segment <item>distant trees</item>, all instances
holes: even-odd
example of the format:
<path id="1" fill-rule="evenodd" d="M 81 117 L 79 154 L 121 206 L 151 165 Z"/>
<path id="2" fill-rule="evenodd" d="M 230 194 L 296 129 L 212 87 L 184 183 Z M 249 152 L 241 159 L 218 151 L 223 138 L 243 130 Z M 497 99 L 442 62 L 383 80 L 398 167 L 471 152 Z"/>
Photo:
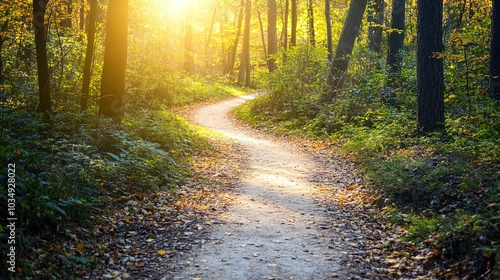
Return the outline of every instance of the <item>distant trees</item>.
<path id="1" fill-rule="evenodd" d="M 388 41 L 387 68 L 387 85 L 391 87 L 395 86 L 399 78 L 401 72 L 402 64 L 402 53 L 404 41 L 405 27 L 405 0 L 392 0 L 392 4 L 391 23 Z M 385 102 L 392 102 L 394 98 L 393 94 L 391 92 L 390 96 L 387 96 Z"/>
<path id="2" fill-rule="evenodd" d="M 355 40 L 358 35 L 363 15 L 367 5 L 367 0 L 352 0 L 350 4 L 349 8 L 335 53 L 330 69 L 327 82 L 330 88 L 330 92 L 327 99 L 335 97 L 343 84 L 352 52 Z"/>
<path id="3" fill-rule="evenodd" d="M 385 5 L 384 0 L 371 0 L 370 5 L 370 11 L 368 14 L 368 19 L 369 25 L 368 29 L 369 49 L 377 53 L 381 53 L 382 49 L 381 50 L 381 46 L 383 31 L 384 17 Z"/>
<path id="4" fill-rule="evenodd" d="M 328 60 L 331 62 L 333 58 L 333 51 L 332 32 L 331 12 L 330 10 L 331 8 L 330 0 L 325 0 L 325 16 L 326 22 L 327 40 Z"/>
<path id="5" fill-rule="evenodd" d="M 224 72 L 224 73 L 229 74 L 233 74 L 234 65 L 236 60 L 237 50 L 239 41 L 241 36 L 241 32 L 243 19 L 244 14 L 245 0 L 241 0 L 238 17 L 237 24 L 237 29 L 233 45 L 232 45 L 230 50 L 229 55 L 228 63 Z"/>
<path id="6" fill-rule="evenodd" d="M 82 88 L 82 93 L 80 105 L 80 111 L 85 111 L 88 107 L 88 102 L 90 90 L 91 74 L 91 69 L 93 61 L 94 55 L 95 36 L 96 30 L 96 25 L 98 9 L 99 9 L 97 0 L 90 0 L 90 13 L 88 21 L 87 44 L 84 66 Z"/>
<path id="7" fill-rule="evenodd" d="M 110 0 L 108 4 L 108 8 L 106 26 L 106 37 L 103 70 L 101 84 L 101 94 L 99 104 L 99 113 L 104 116 L 109 117 L 118 122 L 123 118 L 125 105 L 124 103 L 125 91 L 125 82 L 127 55 L 128 17 L 128 0 Z"/>
<path id="8" fill-rule="evenodd" d="M 47 37 L 45 25 L 45 17 L 48 1 L 49 0 L 33 0 L 33 23 L 35 35 L 35 40 L 37 63 L 38 79 L 39 101 L 39 109 L 41 112 L 48 113 L 52 111 L 52 103 L 50 89 L 50 77 L 47 52 Z"/>
<path id="9" fill-rule="evenodd" d="M 444 92 L 443 69 L 443 47 L 442 36 L 443 30 L 442 26 L 443 22 L 443 0 L 419 0 L 417 3 L 417 123 L 419 132 L 425 134 L 431 132 L 444 130 Z"/>
<path id="10" fill-rule="evenodd" d="M 491 26 L 491 40 L 490 55 L 489 86 L 489 90 L 493 98 L 500 102 L 500 0 L 492 0 Z"/>
<path id="11" fill-rule="evenodd" d="M 277 53 L 277 5 L 276 0 L 268 0 L 268 59 L 267 63 L 269 71 L 273 72 L 276 68 L 276 61 L 275 56 Z"/>
<path id="12" fill-rule="evenodd" d="M 308 9 L 308 27 L 309 43 L 310 45 L 314 45 L 316 44 L 316 40 L 314 22 L 314 7 L 313 0 L 308 0 L 307 2 L 308 6 L 307 11 Z"/>
<path id="13" fill-rule="evenodd" d="M 291 30 L 290 45 L 293 46 L 297 45 L 297 27 L 298 15 L 298 11 L 297 0 L 291 0 Z"/>
<path id="14" fill-rule="evenodd" d="M 243 43 L 241 57 L 241 62 L 239 70 L 238 80 L 238 84 L 248 86 L 250 86 L 251 67 L 250 56 L 250 45 L 251 11 L 251 6 L 252 8 L 251 0 L 245 0 L 245 25 L 243 39 Z"/>

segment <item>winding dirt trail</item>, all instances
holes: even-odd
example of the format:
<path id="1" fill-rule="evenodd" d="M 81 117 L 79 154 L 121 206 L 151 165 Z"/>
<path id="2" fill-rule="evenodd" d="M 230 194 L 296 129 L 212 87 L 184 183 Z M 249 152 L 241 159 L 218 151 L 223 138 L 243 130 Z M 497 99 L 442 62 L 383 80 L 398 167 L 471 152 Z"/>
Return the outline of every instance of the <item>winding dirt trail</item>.
<path id="1" fill-rule="evenodd" d="M 284 143 L 273 140 L 252 130 L 239 127 L 228 117 L 229 111 L 254 97 L 252 95 L 229 100 L 202 108 L 195 113 L 194 122 L 202 126 L 219 132 L 240 144 L 246 152 L 249 169 L 235 192 L 235 200 L 221 219 L 223 223 L 215 226 L 209 241 L 201 247 L 197 257 L 181 272 L 173 279 L 335 279 L 345 279 L 348 274 L 341 264 L 342 245 L 332 245 L 331 239 L 335 237 L 321 226 L 328 223 L 327 211 L 319 205 L 313 196 L 316 190 L 308 179 L 318 167 L 316 162 Z"/>

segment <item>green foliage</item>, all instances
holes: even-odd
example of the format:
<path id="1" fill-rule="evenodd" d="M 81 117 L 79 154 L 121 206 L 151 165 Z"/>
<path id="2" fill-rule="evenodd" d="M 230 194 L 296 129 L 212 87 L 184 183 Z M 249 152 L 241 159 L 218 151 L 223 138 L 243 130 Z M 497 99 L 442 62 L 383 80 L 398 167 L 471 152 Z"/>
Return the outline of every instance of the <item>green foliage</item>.
<path id="1" fill-rule="evenodd" d="M 418 242 L 435 239 L 436 247 L 445 258 L 458 260 L 476 250 L 492 254 L 498 251 L 499 236 L 498 219 L 500 195 L 500 117 L 498 107 L 485 93 L 484 81 L 487 74 L 488 49 L 483 39 L 489 36 L 489 20 L 479 20 L 480 13 L 476 13 L 474 31 L 465 28 L 452 31 L 447 44 L 451 46 L 450 53 L 444 54 L 446 58 L 445 80 L 447 87 L 445 95 L 446 113 L 446 134 L 441 134 L 418 137 L 416 131 L 416 109 L 415 52 L 405 52 L 403 71 L 396 86 L 392 88 L 385 87 L 384 60 L 358 46 L 353 54 L 345 87 L 337 97 L 326 104 L 320 104 L 327 64 L 320 57 L 308 56 L 307 47 L 296 47 L 282 62 L 282 69 L 270 75 L 269 93 L 237 111 L 237 116 L 255 125 L 269 126 L 281 132 L 331 139 L 347 153 L 351 154 L 359 161 L 366 183 L 383 195 L 383 199 L 379 199 L 380 206 L 390 210 L 386 211 L 389 220 L 409 230 L 408 238 Z M 383 95 L 389 91 L 394 91 L 397 100 L 393 106 L 383 103 Z M 477 44 L 467 46 L 466 53 L 461 41 Z"/>
<path id="2" fill-rule="evenodd" d="M 137 192 L 149 192 L 162 188 L 177 187 L 189 173 L 187 164 L 191 155 L 200 149 L 209 148 L 207 143 L 183 118 L 166 111 L 152 111 L 136 116 L 127 116 L 125 125 L 118 125 L 107 119 L 101 119 L 96 123 L 91 116 L 66 113 L 53 116 L 50 130 L 40 115 L 18 110 L 14 111 L 6 110 L 4 122 L 9 125 L 2 128 L 0 162 L 16 164 L 16 191 L 18 230 L 24 234 L 18 236 L 17 244 L 28 244 L 35 233 L 42 238 L 65 237 L 68 233 L 78 234 L 78 230 L 69 230 L 71 224 L 88 227 L 92 224 L 92 216 L 97 206 L 101 207 L 110 199 Z M 3 188 L 0 197 L 2 205 L 6 205 L 6 193 Z M 2 182 L 6 180 L 6 173 L 0 174 Z M 86 263 L 84 259 L 71 259 L 74 261 Z M 21 254 L 21 259 L 28 258 Z"/>

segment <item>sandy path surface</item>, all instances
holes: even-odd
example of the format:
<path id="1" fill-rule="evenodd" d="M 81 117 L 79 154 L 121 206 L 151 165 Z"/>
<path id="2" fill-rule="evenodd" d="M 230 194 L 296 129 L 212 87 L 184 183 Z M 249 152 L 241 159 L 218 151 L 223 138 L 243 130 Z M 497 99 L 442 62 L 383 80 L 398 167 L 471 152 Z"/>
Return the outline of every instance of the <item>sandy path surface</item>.
<path id="1" fill-rule="evenodd" d="M 219 132 L 239 143 L 247 153 L 249 171 L 237 188 L 235 201 L 221 219 L 223 223 L 215 227 L 210 237 L 210 241 L 203 245 L 197 257 L 174 279 L 330 279 L 345 278 L 340 264 L 339 248 L 333 248 L 327 230 L 321 229 L 321 225 L 328 223 L 324 208 L 320 207 L 313 197 L 315 190 L 308 178 L 317 167 L 315 162 L 306 156 L 298 153 L 292 148 L 284 143 L 272 140 L 251 130 L 238 127 L 227 115 L 232 109 L 253 97 L 252 95 L 233 99 L 205 107 L 195 113 L 194 120 L 197 124 Z"/>

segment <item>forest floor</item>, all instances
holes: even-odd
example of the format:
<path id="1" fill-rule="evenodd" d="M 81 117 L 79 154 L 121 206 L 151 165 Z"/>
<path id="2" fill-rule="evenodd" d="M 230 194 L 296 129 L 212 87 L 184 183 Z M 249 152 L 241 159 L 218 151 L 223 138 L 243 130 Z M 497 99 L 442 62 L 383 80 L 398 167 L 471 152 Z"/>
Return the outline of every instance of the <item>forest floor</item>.
<path id="1" fill-rule="evenodd" d="M 190 113 L 190 119 L 194 123 L 216 132 L 214 139 L 219 151 L 214 154 L 201 155 L 194 165 L 199 177 L 178 190 L 150 195 L 137 194 L 124 198 L 124 210 L 110 218 L 105 218 L 97 234 L 107 251 L 97 269 L 83 278 L 100 279 L 389 279 L 428 279 L 432 277 L 433 250 L 417 252 L 411 257 L 397 250 L 398 246 L 413 246 L 402 241 L 405 230 L 383 222 L 378 216 L 380 209 L 373 205 L 374 197 L 363 187 L 362 176 L 356 172 L 355 164 L 326 143 L 273 136 L 239 124 L 229 116 L 232 110 L 255 96 L 248 95 L 201 107 Z"/>

